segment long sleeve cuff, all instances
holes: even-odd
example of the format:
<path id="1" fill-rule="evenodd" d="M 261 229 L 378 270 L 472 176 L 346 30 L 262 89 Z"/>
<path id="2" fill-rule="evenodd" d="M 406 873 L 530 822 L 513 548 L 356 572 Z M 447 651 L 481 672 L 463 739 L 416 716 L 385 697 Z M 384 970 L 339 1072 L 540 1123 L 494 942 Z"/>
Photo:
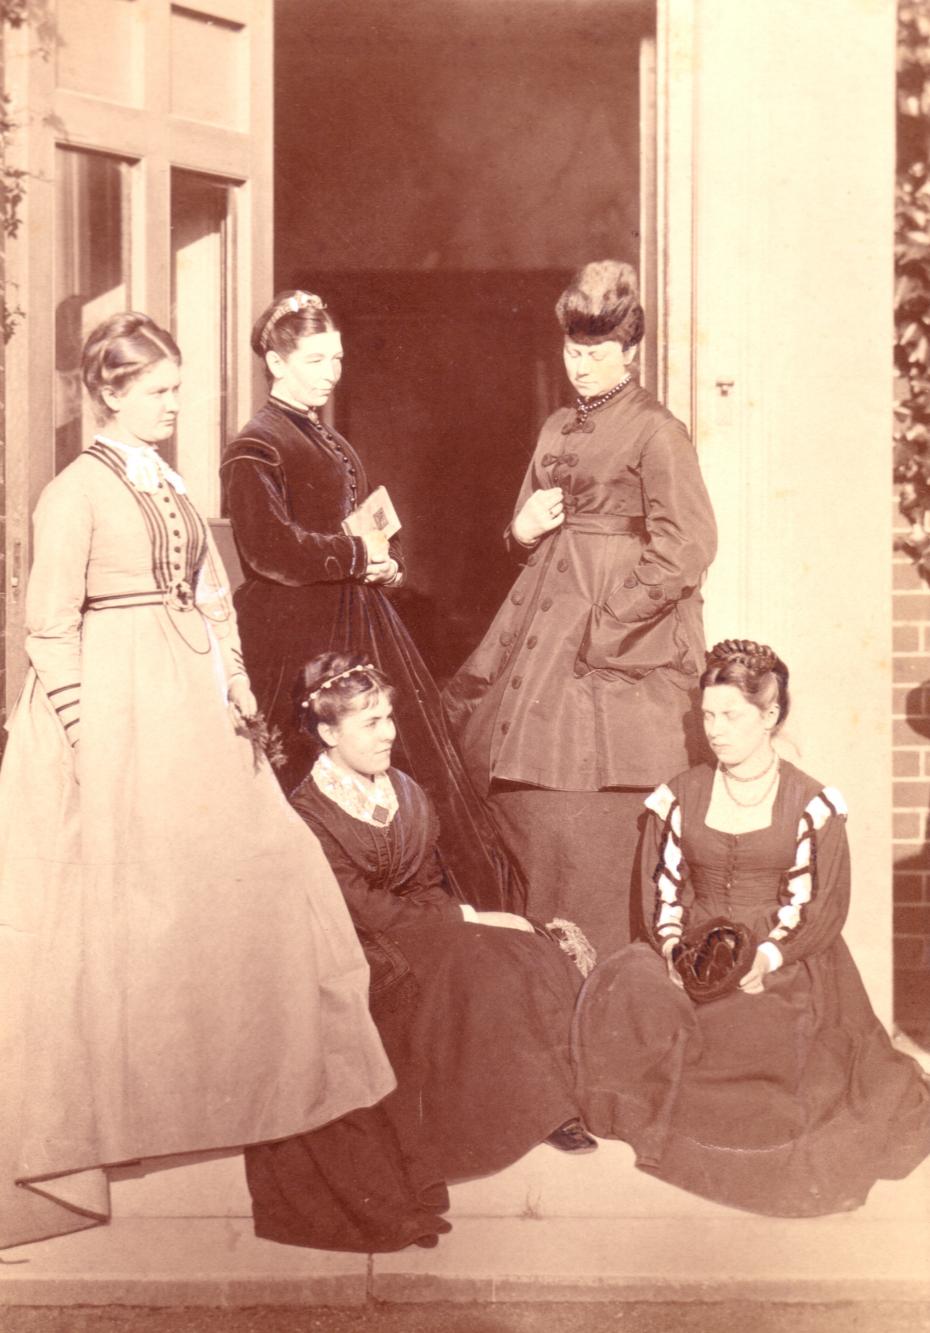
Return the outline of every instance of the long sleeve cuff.
<path id="1" fill-rule="evenodd" d="M 80 682 L 69 685 L 61 686 L 49 692 L 49 699 L 64 730 L 69 743 L 74 746 L 79 738 L 80 708 Z"/>
<path id="2" fill-rule="evenodd" d="M 525 556 L 530 554 L 538 548 L 541 538 L 529 543 L 524 542 L 517 538 L 513 532 L 512 524 L 508 524 L 504 531 L 503 536 L 505 547 L 510 553 L 519 556 Z"/>
<path id="3" fill-rule="evenodd" d="M 770 965 L 770 973 L 777 970 L 784 964 L 784 958 L 778 946 L 773 941 L 769 940 L 761 943 L 758 947 L 758 951 L 762 953 L 768 958 Z"/>
<path id="4" fill-rule="evenodd" d="M 349 540 L 352 544 L 350 563 L 347 576 L 351 578 L 364 578 L 368 563 L 367 548 L 362 538 L 351 534 L 347 534 Z M 325 568 L 328 575 L 332 576 L 332 571 L 330 563 L 330 557 L 327 557 Z"/>

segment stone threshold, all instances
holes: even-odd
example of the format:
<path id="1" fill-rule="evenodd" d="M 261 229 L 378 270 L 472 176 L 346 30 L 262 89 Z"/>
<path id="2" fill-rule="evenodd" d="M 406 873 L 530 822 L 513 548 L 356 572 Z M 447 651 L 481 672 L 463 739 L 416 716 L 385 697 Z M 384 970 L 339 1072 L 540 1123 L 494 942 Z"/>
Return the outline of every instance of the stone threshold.
<path id="1" fill-rule="evenodd" d="M 851 1225 L 849 1217 L 789 1222 L 734 1216 L 724 1222 L 686 1218 L 456 1218 L 453 1231 L 435 1250 L 406 1250 L 394 1255 L 346 1255 L 277 1245 L 256 1239 L 246 1218 L 118 1219 L 107 1227 L 8 1252 L 0 1271 L 0 1306 L 330 1306 L 385 1302 L 733 1301 L 809 1303 L 897 1301 L 930 1302 L 930 1271 L 925 1227 L 888 1219 Z"/>
<path id="2" fill-rule="evenodd" d="M 685 1193 L 636 1170 L 627 1144 L 602 1141 L 598 1152 L 577 1159 L 542 1145 L 502 1173 L 452 1187 L 451 1232 L 434 1248 L 371 1256 L 311 1250 L 260 1240 L 253 1233 L 240 1156 L 228 1153 L 129 1168 L 114 1175 L 112 1224 L 3 1252 L 0 1256 L 0 1306 L 129 1305 L 163 1307 L 342 1306 L 378 1302 L 724 1302 L 930 1302 L 930 1160 L 904 1181 L 878 1181 L 865 1206 L 851 1213 L 811 1219 L 778 1219 L 740 1212 Z"/>

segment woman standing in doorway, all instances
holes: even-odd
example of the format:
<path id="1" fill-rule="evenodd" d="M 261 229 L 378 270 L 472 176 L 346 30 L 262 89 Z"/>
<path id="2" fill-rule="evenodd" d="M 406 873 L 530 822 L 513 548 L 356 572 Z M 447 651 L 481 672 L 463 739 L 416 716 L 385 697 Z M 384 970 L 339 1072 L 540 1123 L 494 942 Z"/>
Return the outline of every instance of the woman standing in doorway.
<path id="1" fill-rule="evenodd" d="M 347 533 L 344 521 L 369 493 L 363 462 L 348 442 L 319 417 L 341 376 L 343 355 L 341 334 L 332 314 L 318 295 L 301 291 L 282 292 L 254 323 L 251 346 L 264 365 L 270 384 L 270 398 L 225 450 L 222 467 L 225 500 L 245 578 L 235 597 L 246 665 L 263 713 L 282 735 L 287 760 L 278 776 L 288 794 L 308 775 L 316 751 L 295 716 L 290 687 L 304 663 L 324 651 L 359 653 L 390 676 L 398 691 L 396 721 L 401 762 L 429 793 L 439 812 L 440 850 L 448 883 L 458 897 L 482 907 L 522 910 L 524 892 L 500 844 L 498 834 L 471 785 L 446 730 L 437 688 L 385 590 L 402 582 L 404 569 L 399 539 L 375 533 L 362 537 Z"/>
<path id="2" fill-rule="evenodd" d="M 578 923 L 602 956 L 630 941 L 629 885 L 644 789 L 688 762 L 686 719 L 693 707 L 703 656 L 701 582 L 716 548 L 715 520 L 686 428 L 637 384 L 632 363 L 645 326 L 634 272 L 627 264 L 605 261 L 586 265 L 561 295 L 555 310 L 563 332 L 565 369 L 577 395 L 574 407 L 560 409 L 545 422 L 521 490 L 507 537 L 522 562 L 521 573 L 484 639 L 447 688 L 446 705 L 468 769 L 478 789 L 489 794 L 494 814 L 529 886 L 528 912 L 544 920 L 563 915 Z"/>
<path id="3" fill-rule="evenodd" d="M 100 423 L 100 435 L 43 490 L 34 516 L 34 559 L 27 596 L 29 674 L 12 716 L 0 781 L 0 977 L 3 1185 L 0 1195 L 0 1245 L 11 1245 L 93 1226 L 110 1215 L 106 1167 L 160 1156 L 236 1146 L 302 1132 L 385 1096 L 395 1081 L 368 1012 L 368 969 L 338 887 L 318 843 L 286 803 L 265 759 L 255 756 L 245 723 L 257 707 L 240 659 L 235 617 L 210 531 L 157 447 L 171 437 L 178 409 L 180 354 L 170 335 L 142 314 L 122 313 L 101 324 L 83 348 L 83 377 Z"/>

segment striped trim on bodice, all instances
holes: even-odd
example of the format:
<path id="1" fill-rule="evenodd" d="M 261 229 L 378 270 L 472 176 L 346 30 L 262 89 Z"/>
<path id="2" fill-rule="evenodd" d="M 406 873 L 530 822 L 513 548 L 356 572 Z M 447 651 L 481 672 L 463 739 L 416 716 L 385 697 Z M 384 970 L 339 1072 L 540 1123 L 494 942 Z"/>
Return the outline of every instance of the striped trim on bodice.
<path id="1" fill-rule="evenodd" d="M 181 583 L 193 588 L 207 553 L 207 534 L 204 522 L 188 498 L 163 481 L 157 492 L 149 493 L 137 489 L 128 479 L 123 458 L 118 451 L 97 440 L 86 449 L 85 453 L 110 469 L 135 499 L 146 527 L 152 549 L 152 575 L 155 586 L 165 593 Z"/>

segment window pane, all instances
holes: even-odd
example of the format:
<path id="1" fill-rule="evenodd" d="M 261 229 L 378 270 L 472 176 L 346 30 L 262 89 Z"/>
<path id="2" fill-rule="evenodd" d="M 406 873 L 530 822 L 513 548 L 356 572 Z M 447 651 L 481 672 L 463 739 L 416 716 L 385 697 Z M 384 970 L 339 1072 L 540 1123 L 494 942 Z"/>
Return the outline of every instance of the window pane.
<path id="1" fill-rule="evenodd" d="M 144 98 L 143 46 L 147 29 L 152 27 L 142 5 L 131 0 L 54 0 L 56 81 L 58 86 L 116 103 L 142 105 Z"/>
<path id="2" fill-rule="evenodd" d="M 96 424 L 81 390 L 80 351 L 86 336 L 105 317 L 130 305 L 128 240 L 129 236 L 127 164 L 118 157 L 60 146 L 56 149 L 55 258 L 55 297 L 56 385 L 55 390 L 56 472 L 73 460 L 92 436 Z"/>
<path id="3" fill-rule="evenodd" d="M 224 182 L 189 172 L 173 169 L 171 208 L 172 236 L 172 306 L 173 330 L 183 356 L 182 410 L 179 417 L 177 440 L 179 469 L 185 477 L 200 508 L 211 516 L 219 516 L 219 465 L 221 449 L 231 423 L 227 422 L 227 402 L 235 402 L 235 387 L 231 382 L 230 340 L 234 328 L 230 286 L 232 232 L 231 223 L 231 187 Z"/>

